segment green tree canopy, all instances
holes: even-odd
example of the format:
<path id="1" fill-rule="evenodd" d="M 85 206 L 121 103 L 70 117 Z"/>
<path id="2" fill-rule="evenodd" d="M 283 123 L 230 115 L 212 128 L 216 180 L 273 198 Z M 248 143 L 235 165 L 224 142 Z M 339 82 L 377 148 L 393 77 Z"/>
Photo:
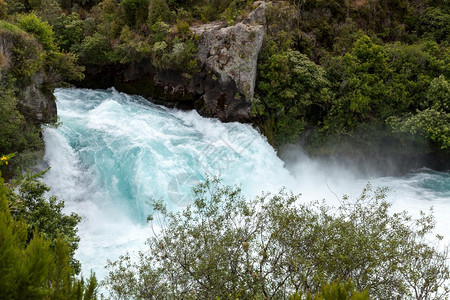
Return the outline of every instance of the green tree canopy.
<path id="1" fill-rule="evenodd" d="M 13 218 L 18 219 L 22 219 L 27 225 L 27 242 L 32 239 L 36 231 L 44 238 L 52 243 L 52 246 L 56 245 L 58 238 L 62 239 L 68 245 L 70 260 L 73 269 L 78 273 L 80 272 L 80 264 L 78 260 L 74 259 L 74 254 L 80 240 L 77 234 L 77 224 L 81 221 L 81 217 L 74 213 L 67 215 L 63 213 L 64 203 L 55 196 L 45 197 L 45 193 L 49 192 L 50 188 L 40 180 L 45 172 L 34 174 L 29 172 L 24 175 L 19 174 L 17 178 L 13 180 L 8 184 L 9 190 L 8 194 L 10 211 Z"/>
<path id="2" fill-rule="evenodd" d="M 86 284 L 83 279 L 77 279 L 70 263 L 71 248 L 64 238 L 55 231 L 51 233 L 54 237 L 53 241 L 45 238 L 39 231 L 44 228 L 43 223 L 35 227 L 30 238 L 30 225 L 23 219 L 29 219 L 25 214 L 17 216 L 17 210 L 15 219 L 10 212 L 11 201 L 15 201 L 18 199 L 8 199 L 14 192 L 5 185 L 0 173 L 0 294 L 2 299 L 71 299 L 84 300 L 96 298 L 97 281 L 93 274 Z M 48 226 L 52 226 L 52 220 L 46 220 L 45 216 L 41 216 L 41 220 Z M 6 161 L 0 160 L 0 168 Z M 57 208 L 56 213 L 60 213 Z"/>
<path id="3" fill-rule="evenodd" d="M 110 273 L 105 283 L 112 296 L 121 299 L 133 298 L 156 299 L 163 297 L 193 299 L 235 298 L 246 299 L 287 298 L 295 293 L 301 294 L 327 292 L 321 289 L 328 283 L 351 280 L 357 290 L 366 290 L 370 297 L 376 299 L 442 299 L 448 296 L 450 275 L 447 263 L 447 250 L 442 252 L 430 242 L 434 221 L 432 216 L 423 214 L 421 218 L 414 220 L 404 212 L 391 213 L 383 189 L 372 190 L 369 184 L 358 199 L 354 200 L 344 197 L 340 206 L 334 209 L 318 202 L 306 204 L 298 202 L 299 196 L 283 191 L 275 195 L 264 194 L 252 200 L 247 200 L 242 197 L 240 189 L 222 186 L 218 180 L 209 180 L 196 187 L 192 205 L 178 213 L 170 213 L 161 201 L 153 202 L 154 214 L 149 217 L 155 234 L 148 241 L 148 249 L 140 253 L 137 259 L 128 254 L 109 264 Z"/>
<path id="4" fill-rule="evenodd" d="M 273 123 L 272 127 L 277 137 L 275 143 L 280 144 L 287 143 L 296 141 L 306 125 L 307 121 L 317 121 L 311 113 L 314 107 L 321 111 L 331 102 L 333 96 L 330 90 L 330 84 L 326 77 L 326 73 L 324 69 L 310 60 L 307 56 L 296 51 L 290 50 L 278 52 L 274 49 L 272 54 L 269 54 L 258 66 L 259 77 L 258 90 L 258 96 L 261 102 L 259 114 L 268 117 Z"/>
<path id="5" fill-rule="evenodd" d="M 166 0 L 149 0 L 148 15 L 148 20 L 150 24 L 153 24 L 158 21 L 168 21 L 170 18 L 170 10 Z"/>
<path id="6" fill-rule="evenodd" d="M 54 42 L 53 31 L 51 26 L 46 21 L 42 21 L 33 13 L 25 15 L 19 16 L 18 24 L 20 28 L 29 33 L 35 36 L 46 51 L 56 51 L 57 49 Z"/>

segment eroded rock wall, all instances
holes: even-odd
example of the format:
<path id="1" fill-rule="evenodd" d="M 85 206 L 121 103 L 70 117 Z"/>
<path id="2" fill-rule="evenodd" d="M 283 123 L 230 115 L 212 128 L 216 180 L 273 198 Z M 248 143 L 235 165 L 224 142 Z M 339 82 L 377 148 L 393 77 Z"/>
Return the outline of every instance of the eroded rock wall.
<path id="1" fill-rule="evenodd" d="M 256 9 L 240 22 L 232 26 L 220 23 L 205 24 L 190 28 L 194 33 L 199 36 L 198 51 L 199 72 L 188 76 L 181 71 L 156 69 L 149 61 L 142 61 L 136 64 L 100 66 L 86 66 L 86 78 L 81 86 L 93 88 L 107 88 L 113 86 L 119 91 L 144 96 L 154 103 L 185 109 L 196 109 L 202 116 L 218 118 L 223 121 L 231 121 L 250 122 L 252 118 L 251 109 L 256 80 L 258 55 L 263 43 L 266 3 L 262 1 L 256 3 Z"/>
<path id="2" fill-rule="evenodd" d="M 251 101 L 254 95 L 257 67 L 257 61 L 259 52 L 262 46 L 264 36 L 265 12 L 267 4 L 264 2 L 257 2 L 258 6 L 247 18 L 233 26 L 221 28 L 218 26 L 204 26 L 193 28 L 194 32 L 202 37 L 199 47 L 198 59 L 206 66 L 206 69 L 218 74 L 220 82 L 226 84 L 230 81 L 235 83 L 239 91 L 247 101 Z"/>
<path id="3" fill-rule="evenodd" d="M 41 57 L 42 49 L 35 39 L 25 33 L 17 32 L 13 32 L 4 29 L 0 29 L 0 80 L 4 85 L 7 82 L 14 85 L 16 90 L 17 106 L 19 110 L 29 122 L 36 124 L 46 123 L 50 122 L 56 118 L 57 110 L 53 91 L 47 87 L 46 76 L 38 62 Z"/>

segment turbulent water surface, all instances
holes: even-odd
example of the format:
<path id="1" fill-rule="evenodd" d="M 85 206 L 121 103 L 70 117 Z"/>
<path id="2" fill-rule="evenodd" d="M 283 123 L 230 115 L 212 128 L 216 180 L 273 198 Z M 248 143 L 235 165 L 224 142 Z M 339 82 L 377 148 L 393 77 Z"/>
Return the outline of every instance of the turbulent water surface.
<path id="1" fill-rule="evenodd" d="M 300 152 L 293 154 L 298 158 L 286 167 L 263 137 L 249 125 L 234 123 L 224 124 L 216 120 L 203 118 L 193 111 L 184 112 L 153 105 L 141 98 L 120 93 L 114 90 L 100 91 L 77 89 L 61 89 L 56 91 L 58 112 L 61 124 L 58 128 L 45 128 L 46 161 L 51 168 L 44 179 L 52 188 L 52 192 L 66 200 L 66 212 L 75 211 L 83 217 L 79 230 L 81 241 L 77 256 L 86 272 L 92 269 L 102 279 L 105 275 L 104 265 L 107 259 L 116 259 L 120 254 L 142 248 L 146 239 L 151 234 L 146 222 L 150 199 L 164 199 L 170 209 L 177 210 L 189 204 L 191 197 L 191 188 L 209 176 L 219 176 L 225 184 L 241 185 L 246 196 L 251 197 L 265 191 L 276 192 L 283 186 L 297 193 L 302 193 L 302 201 L 325 199 L 333 205 L 343 193 L 356 198 L 368 181 L 374 186 L 389 186 L 388 197 L 395 210 L 407 210 L 414 215 L 433 206 L 437 222 L 437 231 L 446 237 L 445 242 L 450 241 L 450 172 L 439 172 L 423 169 L 402 177 L 371 177 L 358 174 L 347 167 L 336 164 L 331 166 L 310 159 Z"/>

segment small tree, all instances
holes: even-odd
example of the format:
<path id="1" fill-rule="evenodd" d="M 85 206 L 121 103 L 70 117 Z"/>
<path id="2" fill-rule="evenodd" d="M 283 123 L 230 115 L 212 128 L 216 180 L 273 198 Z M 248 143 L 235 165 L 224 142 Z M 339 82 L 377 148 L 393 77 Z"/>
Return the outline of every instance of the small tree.
<path id="1" fill-rule="evenodd" d="M 97 281 L 93 274 L 85 284 L 83 279 L 75 279 L 75 273 L 70 263 L 71 253 L 71 248 L 65 240 L 65 235 L 57 235 L 56 230 L 51 233 L 55 235 L 55 240 L 47 239 L 38 232 L 45 232 L 41 226 L 35 227 L 30 238 L 29 233 L 29 225 L 24 219 L 31 219 L 24 214 L 24 218 L 15 219 L 11 214 L 10 209 L 11 201 L 16 201 L 10 198 L 14 192 L 6 186 L 0 173 L 0 294 L 2 299 L 68 299 L 87 300 L 96 298 Z M 54 221 L 50 216 L 50 220 L 42 216 L 40 220 L 48 226 L 52 226 Z M 11 156 L 3 156 L 0 162 L 0 166 L 7 163 Z M 32 187 L 29 193 L 33 193 L 34 189 Z"/>
<path id="2" fill-rule="evenodd" d="M 68 257 L 70 257 L 70 262 L 74 270 L 79 274 L 80 268 L 80 262 L 74 258 L 74 253 L 78 246 L 80 239 L 77 233 L 77 224 L 81 221 L 81 217 L 74 213 L 67 215 L 63 213 L 64 201 L 59 200 L 56 196 L 45 197 L 45 193 L 51 189 L 40 180 L 45 172 L 34 174 L 29 172 L 24 175 L 18 175 L 18 178 L 12 181 L 8 184 L 9 190 L 8 197 L 11 216 L 16 219 L 22 219 L 27 225 L 27 242 L 31 241 L 37 231 L 40 235 L 50 242 L 53 247 L 55 247 L 59 238 L 68 244 Z"/>
<path id="3" fill-rule="evenodd" d="M 0 0 L 0 17 L 1 19 L 6 18 L 7 12 L 7 4 L 4 0 Z"/>
<path id="4" fill-rule="evenodd" d="M 74 48 L 74 45 L 79 45 L 83 38 L 84 22 L 80 18 L 78 14 L 74 13 L 67 16 L 63 14 L 58 17 L 53 27 L 55 33 L 56 41 L 59 47 L 65 51 L 69 51 Z"/>
<path id="5" fill-rule="evenodd" d="M 46 21 L 42 21 L 33 13 L 19 16 L 18 24 L 20 28 L 29 33 L 33 34 L 37 39 L 46 51 L 56 51 L 57 49 L 56 45 L 54 42 L 52 27 Z"/>
<path id="6" fill-rule="evenodd" d="M 330 90 L 330 84 L 326 77 L 326 73 L 324 69 L 310 60 L 306 55 L 294 50 L 280 51 L 274 48 L 265 60 L 258 65 L 258 73 L 259 77 L 258 88 L 258 93 L 261 99 L 261 108 L 263 117 L 267 117 L 272 118 L 273 122 L 271 126 L 275 132 L 276 136 L 275 144 L 280 145 L 286 143 L 292 143 L 297 141 L 299 136 L 303 131 L 308 122 L 316 126 L 317 120 L 311 110 L 314 108 L 324 111 L 328 103 L 331 103 L 333 96 Z"/>
<path id="7" fill-rule="evenodd" d="M 165 22 L 169 21 L 170 17 L 170 10 L 166 0 L 151 0 L 149 1 L 148 14 L 148 20 L 150 25 L 151 25 L 158 21 L 165 21 Z"/>
<path id="8" fill-rule="evenodd" d="M 124 0 L 119 4 L 123 9 L 128 25 L 133 27 L 141 24 L 145 22 L 148 16 L 149 8 L 149 0 Z"/>

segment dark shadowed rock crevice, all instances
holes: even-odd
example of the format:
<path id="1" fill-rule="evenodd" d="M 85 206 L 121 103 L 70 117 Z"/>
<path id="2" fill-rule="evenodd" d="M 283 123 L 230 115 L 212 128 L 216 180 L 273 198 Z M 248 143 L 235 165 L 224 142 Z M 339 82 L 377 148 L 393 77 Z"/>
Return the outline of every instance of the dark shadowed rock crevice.
<path id="1" fill-rule="evenodd" d="M 93 89 L 115 87 L 118 91 L 143 96 L 153 103 L 184 110 L 195 109 L 203 116 L 217 118 L 224 122 L 234 121 L 247 122 L 251 121 L 251 102 L 234 98 L 240 94 L 235 84 L 231 81 L 225 84 L 218 81 L 213 73 L 207 72 L 200 72 L 187 79 L 182 72 L 173 70 L 159 70 L 146 63 L 141 62 L 137 65 L 132 64 L 128 65 L 86 66 L 85 80 L 77 86 Z"/>
<path id="2" fill-rule="evenodd" d="M 57 117 L 57 108 L 54 95 L 53 94 L 53 88 L 48 87 L 45 78 L 45 74 L 42 72 L 36 72 L 33 76 L 30 83 L 21 88 L 17 98 L 18 100 L 18 109 L 26 119 L 37 125 L 45 123 L 50 123 L 55 121 Z"/>

